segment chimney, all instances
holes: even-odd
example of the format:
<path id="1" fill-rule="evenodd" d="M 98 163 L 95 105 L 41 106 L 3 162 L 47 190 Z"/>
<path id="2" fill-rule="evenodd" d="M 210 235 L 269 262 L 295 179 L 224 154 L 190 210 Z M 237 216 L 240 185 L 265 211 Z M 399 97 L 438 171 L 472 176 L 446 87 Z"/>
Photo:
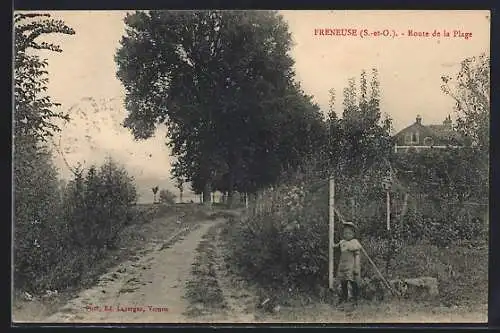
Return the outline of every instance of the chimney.
<path id="1" fill-rule="evenodd" d="M 449 114 L 443 122 L 443 125 L 448 129 L 452 129 L 452 122 L 451 117 Z"/>
<path id="2" fill-rule="evenodd" d="M 421 125 L 422 119 L 420 115 L 417 115 L 416 119 L 416 123 L 420 125 Z"/>

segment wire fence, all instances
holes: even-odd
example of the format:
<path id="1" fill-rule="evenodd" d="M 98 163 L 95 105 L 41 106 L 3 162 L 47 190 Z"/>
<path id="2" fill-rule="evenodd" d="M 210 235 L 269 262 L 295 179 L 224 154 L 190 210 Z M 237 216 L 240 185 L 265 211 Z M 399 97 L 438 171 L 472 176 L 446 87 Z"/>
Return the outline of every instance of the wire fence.
<path id="1" fill-rule="evenodd" d="M 388 170 L 369 170 L 366 174 L 356 177 L 335 177 L 335 208 L 348 220 L 359 224 L 360 232 L 383 238 L 390 235 L 386 232 L 388 219 L 394 231 L 401 238 L 426 239 L 441 226 L 445 230 L 456 228 L 456 239 L 473 237 L 473 234 L 486 229 L 489 222 L 489 204 L 487 198 L 480 198 L 461 200 L 446 194 L 457 190 L 457 183 L 450 188 L 442 187 L 433 191 L 422 191 L 422 188 L 429 188 L 440 184 L 432 180 L 419 180 L 417 186 L 404 180 L 398 175 L 402 172 L 393 171 L 391 188 L 388 195 L 382 184 Z M 324 177 L 324 172 L 318 174 L 313 172 L 298 179 L 294 179 L 280 185 L 262 190 L 250 199 L 247 206 L 249 216 L 269 215 L 285 219 L 299 214 L 303 224 L 318 214 L 327 219 L 329 208 L 329 178 Z M 480 184 L 462 184 L 470 189 L 488 186 Z"/>

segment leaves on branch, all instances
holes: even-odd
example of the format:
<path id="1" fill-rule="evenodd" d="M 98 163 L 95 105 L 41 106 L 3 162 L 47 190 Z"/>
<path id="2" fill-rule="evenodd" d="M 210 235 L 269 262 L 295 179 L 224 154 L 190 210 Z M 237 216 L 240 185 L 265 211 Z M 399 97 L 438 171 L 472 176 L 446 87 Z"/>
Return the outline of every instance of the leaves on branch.
<path id="1" fill-rule="evenodd" d="M 489 126 L 490 104 L 490 58 L 485 54 L 481 54 L 480 56 L 468 58 L 462 61 L 460 70 L 455 79 L 448 75 L 443 75 L 441 78 L 443 83 L 442 88 L 443 92 L 453 98 L 455 102 L 455 111 L 457 115 L 457 121 L 456 130 L 485 152 L 489 152 Z"/>
<path id="2" fill-rule="evenodd" d="M 69 120 L 68 114 L 53 111 L 59 104 L 52 101 L 50 97 L 45 95 L 48 83 L 47 60 L 41 59 L 39 55 L 29 53 L 29 49 L 40 50 L 47 50 L 57 52 L 62 51 L 58 45 L 53 44 L 42 41 L 38 43 L 37 39 L 45 35 L 54 33 L 71 35 L 76 33 L 61 20 L 51 19 L 49 14 L 41 13 L 33 13 L 23 14 L 15 13 L 14 18 L 14 36 L 15 48 L 14 71 L 14 91 L 15 99 L 14 122 L 14 132 L 16 136 L 23 135 L 35 136 L 39 141 L 44 141 L 55 132 L 59 131 L 59 127 L 55 123 L 56 119 Z"/>

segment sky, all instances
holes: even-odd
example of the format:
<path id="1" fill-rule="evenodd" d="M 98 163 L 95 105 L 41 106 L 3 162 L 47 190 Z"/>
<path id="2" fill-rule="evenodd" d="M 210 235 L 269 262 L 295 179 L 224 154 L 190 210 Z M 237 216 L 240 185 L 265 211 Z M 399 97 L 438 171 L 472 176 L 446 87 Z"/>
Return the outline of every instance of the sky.
<path id="1" fill-rule="evenodd" d="M 441 91 L 441 75 L 457 75 L 462 59 L 485 52 L 489 54 L 490 34 L 490 13 L 486 11 L 309 11 L 296 10 L 280 12 L 288 23 L 294 44 L 291 54 L 295 61 L 296 78 L 301 84 L 306 93 L 311 94 L 324 111 L 328 108 L 328 89 L 335 88 L 338 97 L 337 106 L 342 105 L 341 93 L 350 77 L 358 78 L 363 69 L 378 68 L 382 97 L 381 110 L 392 118 L 395 130 L 399 130 L 413 123 L 417 114 L 421 115 L 423 124 L 440 124 L 449 113 L 453 116 L 453 101 Z M 75 122 L 63 131 L 62 140 L 64 145 L 71 146 L 71 142 L 81 141 L 78 148 L 65 157 L 73 163 L 80 160 L 99 161 L 107 154 L 115 156 L 129 167 L 150 178 L 151 184 L 158 178 L 170 188 L 168 169 L 172 160 L 165 145 L 165 131 L 162 127 L 155 137 L 143 142 L 135 142 L 128 131 L 117 126 L 127 114 L 123 107 L 124 90 L 116 75 L 114 56 L 124 33 L 124 11 L 57 11 L 51 13 L 54 18 L 62 19 L 77 32 L 71 36 L 51 36 L 50 40 L 58 43 L 64 51 L 60 54 L 48 53 L 42 55 L 48 59 L 50 77 L 48 93 L 65 108 L 80 109 L 80 113 L 96 109 L 89 100 L 112 100 L 110 109 L 115 116 L 97 122 L 101 127 L 97 136 L 95 121 L 91 124 L 85 121 L 83 116 L 75 116 Z M 357 29 L 358 36 L 345 36 L 319 35 L 319 29 Z M 369 31 L 395 31 L 400 37 L 393 38 L 372 36 L 361 38 L 358 32 L 365 29 Z M 430 37 L 407 36 L 409 30 L 431 33 Z M 442 34 L 444 29 L 451 32 L 451 37 L 431 37 L 434 30 Z M 96 149 L 83 149 L 90 145 L 84 137 L 94 136 Z M 472 34 L 471 38 L 453 37 L 453 30 Z"/>

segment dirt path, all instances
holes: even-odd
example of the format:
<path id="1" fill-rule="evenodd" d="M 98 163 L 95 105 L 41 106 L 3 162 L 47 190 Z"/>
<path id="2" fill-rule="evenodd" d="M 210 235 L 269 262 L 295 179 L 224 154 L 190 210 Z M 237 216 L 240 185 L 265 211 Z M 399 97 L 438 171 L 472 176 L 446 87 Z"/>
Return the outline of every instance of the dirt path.
<path id="1" fill-rule="evenodd" d="M 44 322 L 62 322 L 83 323 L 87 322 L 100 323 L 177 323 L 189 321 L 182 315 L 187 306 L 184 296 L 184 283 L 189 277 L 196 246 L 209 227 L 219 221 L 203 222 L 198 228 L 186 235 L 184 239 L 178 241 L 171 247 L 162 249 L 162 246 L 142 257 L 137 261 L 124 263 L 115 271 L 108 273 L 101 278 L 97 286 L 81 293 L 79 297 L 71 301 L 59 312 L 47 318 Z"/>

